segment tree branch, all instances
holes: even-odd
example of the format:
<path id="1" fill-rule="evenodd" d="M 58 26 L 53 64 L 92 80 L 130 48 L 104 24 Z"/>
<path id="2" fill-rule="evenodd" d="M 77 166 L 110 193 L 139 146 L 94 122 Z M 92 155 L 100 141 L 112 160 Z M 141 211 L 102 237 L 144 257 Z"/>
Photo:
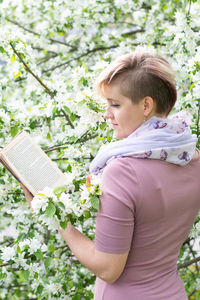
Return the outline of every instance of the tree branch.
<path id="1" fill-rule="evenodd" d="M 53 58 L 57 57 L 58 55 L 59 54 L 55 53 L 51 55 L 43 58 L 36 64 L 39 65 L 48 61 Z"/>
<path id="2" fill-rule="evenodd" d="M 42 150 L 45 152 L 45 153 L 60 149 L 65 148 L 71 143 L 68 143 L 66 144 L 53 146 L 49 148 L 45 149 Z"/>
<path id="3" fill-rule="evenodd" d="M 39 36 L 41 35 L 35 32 L 30 29 L 24 27 L 24 26 L 17 22 L 8 18 L 7 16 L 6 19 L 8 22 L 9 20 L 9 22 L 14 24 L 15 25 L 16 25 L 26 31 L 35 35 Z"/>
<path id="4" fill-rule="evenodd" d="M 5 246 L 7 247 L 8 246 L 10 246 L 14 244 L 14 240 L 10 241 L 7 240 L 2 242 L 1 241 L 0 245 L 5 245 L 3 244 L 9 243 Z M 12 194 L 13 194 L 13 193 L 12 192 Z"/>
<path id="5" fill-rule="evenodd" d="M 125 24 L 132 27 L 137 27 L 138 25 L 133 23 L 124 21 L 123 23 L 123 21 L 109 22 L 110 21 L 103 23 L 105 22 L 100 21 L 96 23 L 98 24 L 96 25 L 101 25 L 106 26 L 104 25 L 108 26 L 112 25 Z"/>
<path id="6" fill-rule="evenodd" d="M 46 229 L 46 233 L 44 241 L 44 242 L 47 246 L 50 236 L 50 231 L 47 227 Z"/>
<path id="7" fill-rule="evenodd" d="M 50 41 L 54 43 L 58 43 L 69 47 L 73 49 L 70 50 L 74 51 L 78 49 L 78 47 L 76 46 L 71 45 L 68 43 L 54 39 L 50 38 Z"/>
<path id="8" fill-rule="evenodd" d="M 54 93 L 47 87 L 37 75 L 35 75 L 26 63 L 22 57 L 20 53 L 18 53 L 18 50 L 17 52 L 13 45 L 11 41 L 10 44 L 14 52 L 22 63 L 27 71 L 41 84 L 46 91 L 52 98 L 54 97 Z"/>
<path id="9" fill-rule="evenodd" d="M 134 35 L 138 33 L 144 32 L 146 31 L 142 28 L 138 29 L 136 29 L 122 34 L 123 37 L 130 36 Z"/>
<path id="10" fill-rule="evenodd" d="M 69 142 L 68 143 L 57 145 L 50 147 L 46 149 L 43 149 L 43 151 L 47 153 L 48 152 L 49 152 L 63 148 L 65 148 L 69 145 L 73 144 L 75 143 Z M 81 140 L 81 138 L 76 141 L 76 143 L 82 143 L 91 139 L 95 138 L 95 137 L 99 135 L 97 133 L 90 136 L 86 137 L 85 138 Z"/>
<path id="11" fill-rule="evenodd" d="M 141 7 L 141 8 L 138 9 L 144 8 L 143 9 L 149 10 L 153 7 L 152 6 L 146 3 L 143 3 Z"/>
<path id="12" fill-rule="evenodd" d="M 26 63 L 19 52 L 15 49 L 12 43 L 10 43 L 11 46 L 14 52 L 18 57 L 19 59 L 23 64 L 26 70 L 40 83 L 48 94 L 53 98 L 54 96 L 54 92 L 51 91 L 46 84 L 44 84 L 40 78 L 35 74 L 32 71 Z M 68 121 L 70 126 L 74 129 L 74 126 L 71 121 L 69 117 L 66 112 L 62 109 L 62 111 Z"/>
<path id="13" fill-rule="evenodd" d="M 191 3 L 193 1 L 189 0 L 189 6 L 188 10 L 187 15 L 190 15 Z"/>
<path id="14" fill-rule="evenodd" d="M 87 52 L 80 55 L 65 62 L 61 64 L 55 66 L 43 71 L 45 73 L 52 71 L 54 71 L 56 69 L 66 65 L 75 60 L 77 60 L 83 57 L 89 55 L 87 54 L 93 53 L 99 51 L 111 49 L 116 48 L 119 46 L 117 45 L 112 45 L 114 46 L 104 47 L 98 47 L 91 50 L 88 50 Z"/>
<path id="15" fill-rule="evenodd" d="M 39 37 L 42 35 L 32 30 L 27 28 L 16 21 L 12 20 L 8 18 L 6 18 L 6 20 L 23 29 L 23 30 L 35 35 Z M 49 40 L 54 43 L 58 43 L 66 46 L 72 48 L 72 50 L 77 50 L 77 47 L 69 44 L 70 43 L 68 43 L 61 41 L 50 38 Z"/>
<path id="16" fill-rule="evenodd" d="M 98 136 L 98 133 L 94 134 L 93 135 L 78 139 L 77 143 L 78 142 L 79 143 L 83 143 Z"/>
<path id="17" fill-rule="evenodd" d="M 61 110 L 63 113 L 68 122 L 73 129 L 75 128 L 72 122 L 71 121 L 69 116 L 64 109 L 61 109 Z"/>
<path id="18" fill-rule="evenodd" d="M 50 160 L 55 161 L 63 160 L 64 162 L 64 160 L 68 161 L 69 158 L 67 157 L 63 157 L 59 158 L 54 158 Z M 93 159 L 92 155 L 91 157 L 82 157 L 85 161 L 86 159 L 89 160 Z"/>
<path id="19" fill-rule="evenodd" d="M 190 294 L 188 299 L 191 299 L 189 298 L 197 292 L 197 289 L 194 289 Z"/>
<path id="20" fill-rule="evenodd" d="M 43 48 L 39 47 L 32 46 L 32 49 L 39 51 L 44 52 L 44 50 L 48 52 L 47 53 L 55 54 L 59 54 L 56 52 L 51 50 L 47 50 Z"/>
<path id="21" fill-rule="evenodd" d="M 13 289 L 14 288 L 21 287 L 28 286 L 28 284 L 17 284 L 9 286 L 9 288 Z"/>
<path id="22" fill-rule="evenodd" d="M 195 257 L 197 258 L 192 259 L 181 264 L 178 264 L 178 269 L 184 268 L 187 267 L 192 264 L 196 263 L 200 261 L 200 257 Z"/>

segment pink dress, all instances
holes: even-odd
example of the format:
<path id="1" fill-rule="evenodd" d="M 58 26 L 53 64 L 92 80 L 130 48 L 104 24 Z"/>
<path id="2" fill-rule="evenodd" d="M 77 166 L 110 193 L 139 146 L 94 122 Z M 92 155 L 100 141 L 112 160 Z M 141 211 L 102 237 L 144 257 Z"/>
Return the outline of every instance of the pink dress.
<path id="1" fill-rule="evenodd" d="M 177 261 L 181 245 L 187 237 L 200 208 L 200 153 L 198 157 L 185 166 L 180 166 L 154 159 L 141 159 L 130 157 L 113 159 L 106 167 L 102 175 L 101 187 L 102 191 L 100 210 L 97 215 L 95 245 L 98 250 L 110 253 L 124 253 L 129 251 L 127 262 L 123 272 L 116 282 L 109 284 L 98 278 L 96 280 L 94 300 L 188 300 L 184 285 L 177 272 Z"/>

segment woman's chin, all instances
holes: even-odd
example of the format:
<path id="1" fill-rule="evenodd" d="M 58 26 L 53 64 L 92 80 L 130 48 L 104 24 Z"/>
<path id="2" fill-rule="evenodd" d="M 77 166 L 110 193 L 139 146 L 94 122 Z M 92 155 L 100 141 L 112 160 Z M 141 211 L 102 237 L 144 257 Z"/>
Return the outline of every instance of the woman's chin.
<path id="1" fill-rule="evenodd" d="M 119 132 L 114 131 L 113 137 L 118 139 L 122 139 L 126 137 L 127 136 L 123 136 L 125 135 L 119 133 Z"/>

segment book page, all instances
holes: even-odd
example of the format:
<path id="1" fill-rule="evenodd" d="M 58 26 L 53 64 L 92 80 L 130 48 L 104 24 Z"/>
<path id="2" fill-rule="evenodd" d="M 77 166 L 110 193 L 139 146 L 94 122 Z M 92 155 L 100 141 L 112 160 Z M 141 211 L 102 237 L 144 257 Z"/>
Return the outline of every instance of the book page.
<path id="1" fill-rule="evenodd" d="M 11 169 L 3 158 L 3 156 L 2 158 L 0 153 L 0 161 L 12 175 L 20 182 L 21 182 L 12 169 Z"/>
<path id="2" fill-rule="evenodd" d="M 23 132 L 16 137 L 1 151 L 1 155 L 4 161 L 19 179 L 30 191 L 34 195 L 39 191 L 43 189 L 47 186 L 53 188 L 59 185 L 65 184 L 66 180 L 65 176 L 59 169 L 55 163 L 51 161 L 51 160 L 33 140 L 27 132 Z"/>

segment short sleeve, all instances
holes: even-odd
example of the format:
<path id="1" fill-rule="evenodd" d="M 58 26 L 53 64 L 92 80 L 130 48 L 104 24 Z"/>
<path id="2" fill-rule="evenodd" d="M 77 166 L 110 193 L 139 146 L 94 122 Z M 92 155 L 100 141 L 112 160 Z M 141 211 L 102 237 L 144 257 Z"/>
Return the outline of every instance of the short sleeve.
<path id="1" fill-rule="evenodd" d="M 135 204 L 137 197 L 137 190 L 138 186 L 136 177 L 131 166 L 128 162 L 128 158 L 118 158 L 112 160 L 105 168 L 102 175 L 101 186 L 102 194 L 100 197 L 100 209 L 97 215 L 96 223 L 95 246 L 97 250 L 110 253 L 125 253 L 130 250 L 134 228 Z"/>

